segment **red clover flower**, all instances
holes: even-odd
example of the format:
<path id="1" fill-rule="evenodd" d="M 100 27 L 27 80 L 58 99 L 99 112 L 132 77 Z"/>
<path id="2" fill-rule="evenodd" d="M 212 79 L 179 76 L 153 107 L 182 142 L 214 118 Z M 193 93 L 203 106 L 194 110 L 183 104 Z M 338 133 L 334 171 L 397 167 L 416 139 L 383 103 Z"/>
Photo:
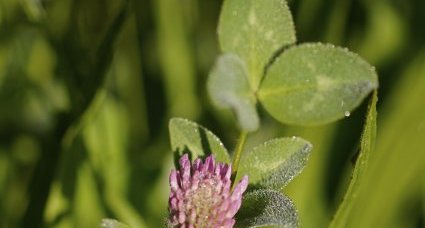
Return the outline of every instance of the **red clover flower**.
<path id="1" fill-rule="evenodd" d="M 179 160 L 180 170 L 172 170 L 169 179 L 171 190 L 169 198 L 169 207 L 170 213 L 169 222 L 172 227 L 185 228 L 232 228 L 235 223 L 234 217 L 241 205 L 242 195 L 246 190 L 248 183 L 248 177 L 244 176 L 240 182 L 234 188 L 231 193 L 232 180 L 231 182 L 231 165 L 223 163 L 216 163 L 213 155 L 208 156 L 203 164 L 201 159 L 196 159 L 191 165 L 187 154 L 185 154 Z"/>

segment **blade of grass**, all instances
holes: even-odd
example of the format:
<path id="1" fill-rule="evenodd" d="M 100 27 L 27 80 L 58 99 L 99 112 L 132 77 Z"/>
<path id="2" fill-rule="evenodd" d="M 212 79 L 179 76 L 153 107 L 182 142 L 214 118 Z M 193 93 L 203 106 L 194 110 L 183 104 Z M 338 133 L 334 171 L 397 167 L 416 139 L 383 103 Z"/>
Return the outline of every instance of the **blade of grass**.
<path id="1" fill-rule="evenodd" d="M 88 79 L 93 79 L 90 83 L 92 86 L 81 94 L 82 91 L 76 90 L 77 97 L 81 96 L 85 97 L 80 104 L 73 106 L 70 112 L 63 115 L 59 118 L 58 123 L 50 134 L 41 138 L 42 148 L 44 152 L 42 157 L 36 166 L 30 186 L 28 190 L 29 200 L 28 206 L 20 224 L 24 227 L 40 227 L 43 220 L 43 215 L 47 200 L 50 188 L 56 172 L 63 147 L 62 141 L 68 131 L 73 125 L 78 124 L 80 118 L 91 104 L 98 89 L 102 86 L 106 71 L 109 65 L 111 53 L 113 49 L 113 44 L 117 35 L 125 20 L 128 10 L 127 4 L 124 5 L 120 12 L 108 30 L 104 38 L 101 42 L 97 51 L 97 60 L 94 69 L 94 75 L 89 75 Z M 56 53 L 62 53 L 59 48 Z M 72 88 L 78 86 L 74 84 Z M 83 88 L 89 88 L 84 85 Z"/>
<path id="2" fill-rule="evenodd" d="M 352 209 L 353 204 L 352 203 L 355 199 L 361 186 L 361 182 L 364 178 L 367 167 L 370 154 L 373 152 L 375 143 L 376 133 L 376 123 L 377 113 L 376 109 L 377 99 L 377 91 L 374 92 L 370 101 L 363 132 L 360 143 L 360 150 L 359 155 L 357 159 L 356 165 L 353 172 L 350 183 L 344 197 L 343 201 L 340 205 L 337 212 L 332 221 L 329 227 L 331 228 L 342 227 L 347 227 L 348 218 Z"/>
<path id="3" fill-rule="evenodd" d="M 360 190 L 353 205 L 346 227 L 411 227 L 417 210 L 414 202 L 419 202 L 422 181 L 425 161 L 425 154 L 423 150 L 425 146 L 425 128 L 420 126 L 424 124 L 425 108 L 422 101 L 425 96 L 425 52 L 422 52 L 411 64 L 401 78 L 397 87 L 388 98 L 380 112 L 382 117 L 379 123 L 376 148 L 370 159 L 368 173 L 364 181 L 364 186 Z"/>

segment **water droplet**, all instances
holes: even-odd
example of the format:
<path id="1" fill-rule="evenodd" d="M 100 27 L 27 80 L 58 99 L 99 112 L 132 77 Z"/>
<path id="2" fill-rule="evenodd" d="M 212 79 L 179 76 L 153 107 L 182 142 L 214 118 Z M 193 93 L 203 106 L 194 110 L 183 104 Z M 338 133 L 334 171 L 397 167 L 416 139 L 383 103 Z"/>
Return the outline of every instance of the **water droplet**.
<path id="1" fill-rule="evenodd" d="M 345 111 L 344 116 L 346 117 L 348 117 L 352 114 L 348 111 Z"/>

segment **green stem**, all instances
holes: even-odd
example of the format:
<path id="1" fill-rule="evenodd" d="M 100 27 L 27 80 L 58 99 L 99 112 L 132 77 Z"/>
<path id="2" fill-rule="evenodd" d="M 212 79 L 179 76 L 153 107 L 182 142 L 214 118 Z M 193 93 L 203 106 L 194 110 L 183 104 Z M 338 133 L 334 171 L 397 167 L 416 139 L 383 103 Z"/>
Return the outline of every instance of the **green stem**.
<path id="1" fill-rule="evenodd" d="M 232 168 L 232 180 L 234 180 L 236 176 L 240 160 L 241 156 L 245 143 L 247 136 L 248 133 L 244 131 L 240 133 L 240 135 L 237 146 L 236 145 L 235 151 L 233 155 Z"/>

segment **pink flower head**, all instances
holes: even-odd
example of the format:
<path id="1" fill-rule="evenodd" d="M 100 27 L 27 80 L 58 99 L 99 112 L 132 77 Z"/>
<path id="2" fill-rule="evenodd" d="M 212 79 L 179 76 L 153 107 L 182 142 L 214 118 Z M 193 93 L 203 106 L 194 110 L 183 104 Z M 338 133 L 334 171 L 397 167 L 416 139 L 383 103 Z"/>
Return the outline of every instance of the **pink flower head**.
<path id="1" fill-rule="evenodd" d="M 248 177 L 244 176 L 242 180 L 234 187 L 233 192 L 231 192 L 231 166 L 224 163 L 216 163 L 213 155 L 206 157 L 204 164 L 200 159 L 196 159 L 191 165 L 187 154 L 185 154 L 179 159 L 180 170 L 172 170 L 169 179 L 171 190 L 169 198 L 169 207 L 170 213 L 169 222 L 173 227 L 186 228 L 194 228 L 198 227 L 213 228 L 232 228 L 235 223 L 234 216 L 241 206 L 242 196 L 248 185 Z"/>

